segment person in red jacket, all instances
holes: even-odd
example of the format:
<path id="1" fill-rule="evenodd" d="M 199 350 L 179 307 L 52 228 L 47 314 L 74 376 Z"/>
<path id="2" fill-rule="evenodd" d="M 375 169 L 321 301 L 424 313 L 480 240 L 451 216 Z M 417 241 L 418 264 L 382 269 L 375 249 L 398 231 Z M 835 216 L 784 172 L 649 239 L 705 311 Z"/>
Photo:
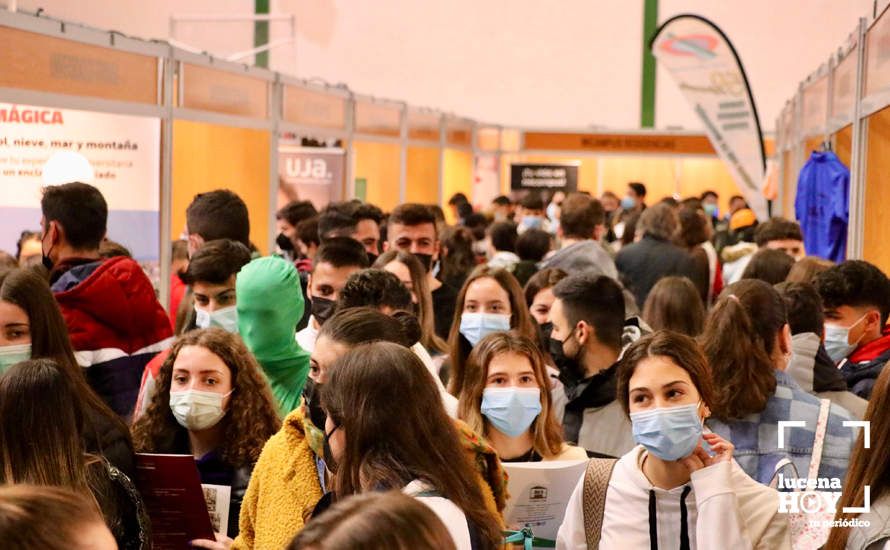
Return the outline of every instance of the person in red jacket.
<path id="1" fill-rule="evenodd" d="M 143 369 L 155 354 L 171 345 L 172 332 L 166 312 L 158 301 L 152 284 L 137 262 L 123 255 L 103 260 L 99 254 L 99 247 L 106 234 L 108 208 L 101 191 L 90 185 L 76 182 L 45 188 L 41 202 L 41 240 L 43 263 L 50 271 L 50 284 L 67 326 L 77 361 L 84 368 L 88 382 L 100 397 L 120 416 L 129 417 L 136 400 Z"/>

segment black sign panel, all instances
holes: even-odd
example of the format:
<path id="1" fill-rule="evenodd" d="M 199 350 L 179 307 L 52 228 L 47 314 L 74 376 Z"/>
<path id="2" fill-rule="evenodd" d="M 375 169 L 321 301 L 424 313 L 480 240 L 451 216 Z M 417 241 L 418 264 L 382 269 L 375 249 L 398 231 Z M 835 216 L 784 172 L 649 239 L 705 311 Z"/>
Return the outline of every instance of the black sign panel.
<path id="1" fill-rule="evenodd" d="M 578 166 L 565 164 L 511 164 L 511 190 L 518 190 L 562 191 L 568 192 L 577 191 Z"/>

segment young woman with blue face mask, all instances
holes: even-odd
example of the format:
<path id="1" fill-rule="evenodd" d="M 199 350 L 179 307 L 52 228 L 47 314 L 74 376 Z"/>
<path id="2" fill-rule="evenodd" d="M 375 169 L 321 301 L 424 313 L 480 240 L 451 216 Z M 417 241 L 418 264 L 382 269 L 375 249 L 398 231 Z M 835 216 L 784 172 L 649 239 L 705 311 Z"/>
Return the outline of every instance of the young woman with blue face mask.
<path id="1" fill-rule="evenodd" d="M 464 383 L 466 361 L 473 347 L 489 334 L 508 331 L 512 329 L 531 339 L 537 338 L 537 333 L 528 310 L 522 290 L 514 276 L 504 269 L 479 266 L 468 277 L 458 296 L 454 319 L 449 337 L 449 364 L 450 368 L 448 390 L 453 396 L 459 396 L 462 391 Z"/>
<path id="2" fill-rule="evenodd" d="M 790 534 L 786 517 L 778 513 L 779 497 L 776 491 L 751 479 L 733 460 L 733 445 L 715 434 L 703 431 L 702 421 L 710 414 L 709 405 L 715 398 L 706 360 L 693 339 L 670 331 L 660 331 L 639 340 L 626 351 L 617 375 L 618 398 L 631 420 L 636 447 L 615 462 L 607 478 L 588 472 L 579 482 L 570 500 L 557 540 L 557 549 L 586 549 L 590 540 L 598 540 L 601 548 L 678 548 L 685 549 L 741 548 L 791 549 Z M 585 528 L 585 508 L 592 509 L 595 498 L 605 498 L 600 533 L 588 533 Z M 594 492 L 585 497 L 585 482 L 591 483 Z"/>
<path id="3" fill-rule="evenodd" d="M 553 414 L 553 405 L 550 393 L 550 382 L 543 358 L 534 341 L 513 331 L 488 335 L 474 348 L 467 361 L 464 386 L 459 401 L 458 416 L 478 433 L 484 435 L 497 452 L 502 462 L 535 462 L 545 460 L 582 460 L 588 458 L 583 448 L 566 445 L 563 441 L 561 427 Z"/>
<path id="4" fill-rule="evenodd" d="M 194 455 L 202 483 L 232 487 L 228 528 L 228 533 L 220 534 L 234 538 L 238 533 L 240 507 L 255 464 L 265 443 L 281 426 L 270 389 L 256 362 L 238 337 L 218 328 L 193 331 L 181 337 L 173 346 L 158 375 L 158 392 L 148 408 L 133 427 L 133 439 L 138 452 L 170 454 L 189 454 Z"/>

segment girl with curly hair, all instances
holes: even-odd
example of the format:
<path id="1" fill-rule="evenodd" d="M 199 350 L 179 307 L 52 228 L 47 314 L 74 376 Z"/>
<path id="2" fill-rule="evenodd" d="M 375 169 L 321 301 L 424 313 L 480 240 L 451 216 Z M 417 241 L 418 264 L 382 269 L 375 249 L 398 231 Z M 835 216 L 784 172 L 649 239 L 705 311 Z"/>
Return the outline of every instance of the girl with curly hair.
<path id="1" fill-rule="evenodd" d="M 138 453 L 194 454 L 202 483 L 232 486 L 227 536 L 232 538 L 237 537 L 241 504 L 255 464 L 265 443 L 281 426 L 270 389 L 255 360 L 238 336 L 217 328 L 191 331 L 179 338 L 173 346 L 158 375 L 156 398 L 133 427 L 133 440 Z"/>

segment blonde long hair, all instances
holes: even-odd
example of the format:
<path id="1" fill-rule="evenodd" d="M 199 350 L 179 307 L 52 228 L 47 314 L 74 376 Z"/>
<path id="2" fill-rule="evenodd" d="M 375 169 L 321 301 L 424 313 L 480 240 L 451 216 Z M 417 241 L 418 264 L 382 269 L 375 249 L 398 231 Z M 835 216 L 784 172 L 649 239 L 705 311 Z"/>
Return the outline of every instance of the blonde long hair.
<path id="1" fill-rule="evenodd" d="M 464 381 L 466 362 L 471 350 L 467 349 L 468 345 L 461 343 L 460 325 L 468 289 L 472 283 L 480 279 L 487 278 L 493 278 L 509 296 L 511 311 L 510 327 L 533 341 L 537 336 L 537 331 L 533 323 L 522 289 L 514 276 L 506 270 L 501 268 L 491 268 L 484 264 L 474 269 L 468 277 L 459 293 L 448 341 L 451 369 L 448 390 L 452 395 L 457 396 L 461 393 Z"/>

